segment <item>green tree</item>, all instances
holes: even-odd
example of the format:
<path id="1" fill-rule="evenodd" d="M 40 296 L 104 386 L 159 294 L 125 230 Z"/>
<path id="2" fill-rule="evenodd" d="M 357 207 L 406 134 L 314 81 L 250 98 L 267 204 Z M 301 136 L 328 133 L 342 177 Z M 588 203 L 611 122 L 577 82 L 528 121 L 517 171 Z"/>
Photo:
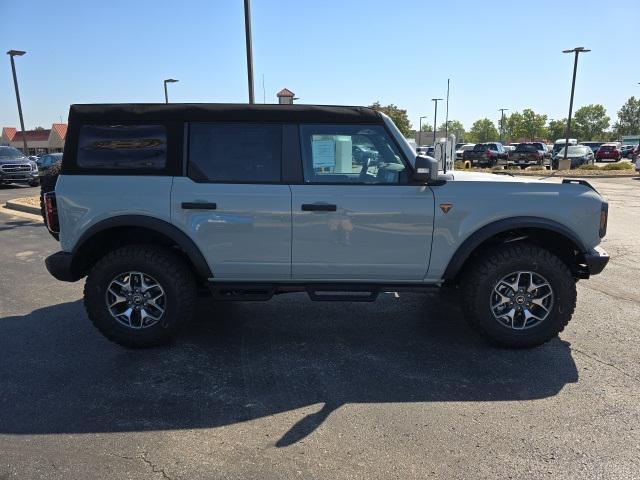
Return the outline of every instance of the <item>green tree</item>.
<path id="1" fill-rule="evenodd" d="M 520 133 L 523 129 L 522 125 L 523 123 L 523 116 L 518 112 L 514 112 L 509 115 L 505 115 L 503 128 L 502 134 L 503 142 L 507 143 L 511 142 L 516 141 L 521 137 Z M 502 118 L 499 122 L 499 126 L 502 122 Z"/>
<path id="2" fill-rule="evenodd" d="M 547 127 L 547 136 L 550 141 L 554 141 L 561 138 L 564 138 L 566 128 L 567 120 L 566 118 L 561 120 L 549 120 Z"/>
<path id="3" fill-rule="evenodd" d="M 640 100 L 632 96 L 625 103 L 618 112 L 618 120 L 614 126 L 614 130 L 618 136 L 627 135 L 632 135 L 640 133 Z"/>
<path id="4" fill-rule="evenodd" d="M 405 137 L 409 137 L 412 131 L 410 122 L 406 110 L 400 108 L 393 104 L 390 104 L 386 106 L 382 106 L 379 101 L 375 101 L 370 107 L 387 115 L 391 118 L 397 127 Z"/>
<path id="5" fill-rule="evenodd" d="M 584 141 L 589 140 L 602 140 L 605 136 L 605 130 L 609 128 L 610 124 L 610 117 L 607 116 L 605 108 L 599 104 L 592 104 L 582 107 L 576 110 L 573 121 L 572 132 L 572 136 Z"/>
<path id="6" fill-rule="evenodd" d="M 464 137 L 465 131 L 463 124 L 457 120 L 448 120 L 448 128 L 447 130 L 449 134 L 454 134 L 458 140 Z M 438 128 L 438 132 L 444 132 L 446 125 L 444 121 Z"/>
<path id="7" fill-rule="evenodd" d="M 481 143 L 498 139 L 499 135 L 494 123 L 489 118 L 485 118 L 475 121 L 471 128 L 471 129 L 466 136 L 466 140 L 470 142 Z"/>
<path id="8" fill-rule="evenodd" d="M 424 132 L 432 132 L 433 130 L 433 129 L 432 125 L 427 122 L 425 122 L 423 121 L 421 125 L 421 130 Z"/>
<path id="9" fill-rule="evenodd" d="M 547 115 L 537 114 L 532 109 L 524 109 L 522 113 L 523 118 L 522 127 L 526 137 L 531 140 L 538 140 L 546 137 L 546 131 L 545 127 L 547 120 Z"/>
<path id="10" fill-rule="evenodd" d="M 533 140 L 545 138 L 547 134 L 546 127 L 547 115 L 537 114 L 532 109 L 524 109 L 522 113 L 515 112 L 505 117 L 503 133 L 503 140 L 508 141 L 517 141 L 522 139 Z"/>

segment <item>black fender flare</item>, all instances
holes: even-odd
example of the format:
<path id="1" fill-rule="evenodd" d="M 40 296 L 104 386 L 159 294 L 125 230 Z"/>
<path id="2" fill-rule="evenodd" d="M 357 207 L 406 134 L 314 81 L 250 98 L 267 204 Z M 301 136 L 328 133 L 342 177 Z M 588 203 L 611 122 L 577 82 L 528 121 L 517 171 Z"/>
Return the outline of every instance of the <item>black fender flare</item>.
<path id="1" fill-rule="evenodd" d="M 513 229 L 532 228 L 543 230 L 547 230 L 561 235 L 565 237 L 574 244 L 579 251 L 585 252 L 587 249 L 579 238 L 572 230 L 558 222 L 548 219 L 536 217 L 524 216 L 503 219 L 493 222 L 482 227 L 470 235 L 458 248 L 450 260 L 444 273 L 443 280 L 454 280 L 466 261 L 477 247 L 490 238 L 498 234 L 506 232 Z"/>
<path id="2" fill-rule="evenodd" d="M 185 253 L 192 263 L 198 275 L 203 278 L 208 279 L 213 277 L 211 270 L 203 254 L 191 238 L 183 231 L 174 225 L 164 220 L 143 215 L 119 215 L 98 222 L 90 227 L 80 236 L 73 249 L 72 253 L 74 257 L 86 242 L 101 232 L 118 227 L 141 227 L 158 232 L 175 242 Z"/>

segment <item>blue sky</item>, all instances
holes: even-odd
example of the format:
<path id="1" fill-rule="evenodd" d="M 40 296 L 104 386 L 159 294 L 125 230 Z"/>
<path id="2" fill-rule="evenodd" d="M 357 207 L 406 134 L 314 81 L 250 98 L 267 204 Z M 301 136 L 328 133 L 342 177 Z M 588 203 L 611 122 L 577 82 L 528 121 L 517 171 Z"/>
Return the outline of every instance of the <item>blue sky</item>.
<path id="1" fill-rule="evenodd" d="M 285 86 L 294 91 L 302 103 L 367 105 L 377 100 L 406 108 L 415 128 L 419 115 L 427 115 L 432 123 L 433 105 L 429 98 L 445 96 L 447 77 L 451 78 L 450 119 L 460 119 L 468 129 L 477 118 L 498 119 L 500 106 L 514 111 L 529 107 L 552 118 L 566 117 L 573 59 L 560 51 L 580 45 L 593 50 L 580 58 L 575 104 L 603 103 L 613 121 L 619 108 L 630 95 L 640 96 L 640 9 L 636 0 L 586 1 L 466 1 L 449 3 L 407 0 L 281 0 L 252 0 L 256 101 L 263 101 L 262 78 L 264 74 L 267 102 L 275 102 L 275 93 Z M 172 77 L 181 81 L 169 86 L 171 102 L 247 102 L 247 90 L 242 0 L 114 0 L 0 1 L 0 49 L 0 126 L 19 126 L 7 49 L 27 50 L 27 55 L 16 60 L 27 129 L 65 120 L 70 103 L 127 102 L 163 102 L 162 79 Z"/>

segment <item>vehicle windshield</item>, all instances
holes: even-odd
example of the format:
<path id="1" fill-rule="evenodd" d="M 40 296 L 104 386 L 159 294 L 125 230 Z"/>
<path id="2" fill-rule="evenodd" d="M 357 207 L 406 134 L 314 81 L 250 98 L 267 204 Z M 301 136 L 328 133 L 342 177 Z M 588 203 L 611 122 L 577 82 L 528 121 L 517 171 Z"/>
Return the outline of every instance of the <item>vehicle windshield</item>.
<path id="1" fill-rule="evenodd" d="M 16 159 L 24 157 L 24 155 L 17 149 L 13 147 L 4 146 L 0 146 L 0 159 Z"/>
<path id="2" fill-rule="evenodd" d="M 487 144 L 478 144 L 473 147 L 473 151 L 478 151 L 480 152 L 485 151 L 489 149 L 489 145 Z"/>
<path id="3" fill-rule="evenodd" d="M 569 146 L 567 155 L 570 156 L 578 156 L 587 155 L 588 153 L 587 148 L 589 147 L 581 146 Z M 564 154 L 565 148 L 561 148 L 561 149 L 558 154 L 559 156 L 563 156 Z"/>
<path id="4" fill-rule="evenodd" d="M 539 149 L 533 144 L 519 144 L 519 145 L 515 147 L 515 152 L 535 152 Z"/>
<path id="5" fill-rule="evenodd" d="M 600 148 L 600 150 L 603 152 L 613 151 L 615 148 L 615 146 L 611 145 L 605 145 Z"/>

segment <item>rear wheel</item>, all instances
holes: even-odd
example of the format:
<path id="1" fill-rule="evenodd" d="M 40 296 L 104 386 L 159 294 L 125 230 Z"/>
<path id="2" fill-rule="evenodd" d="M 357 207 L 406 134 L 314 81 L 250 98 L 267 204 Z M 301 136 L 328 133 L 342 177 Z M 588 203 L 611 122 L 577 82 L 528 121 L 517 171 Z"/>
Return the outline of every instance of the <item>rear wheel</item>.
<path id="1" fill-rule="evenodd" d="M 512 348 L 528 348 L 540 345 L 552 339 L 567 326 L 575 308 L 576 296 L 575 282 L 567 266 L 557 257 L 545 249 L 530 244 L 521 244 L 499 247 L 488 251 L 466 268 L 460 286 L 465 317 L 472 326 L 486 338 L 499 345 Z"/>
<path id="2" fill-rule="evenodd" d="M 88 275 L 84 292 L 84 300 L 87 313 L 94 326 L 108 339 L 121 345 L 134 348 L 150 347 L 167 343 L 173 339 L 182 327 L 190 321 L 193 315 L 196 296 L 196 287 L 193 275 L 183 260 L 168 249 L 151 245 L 124 246 L 107 254 L 95 265 Z"/>

